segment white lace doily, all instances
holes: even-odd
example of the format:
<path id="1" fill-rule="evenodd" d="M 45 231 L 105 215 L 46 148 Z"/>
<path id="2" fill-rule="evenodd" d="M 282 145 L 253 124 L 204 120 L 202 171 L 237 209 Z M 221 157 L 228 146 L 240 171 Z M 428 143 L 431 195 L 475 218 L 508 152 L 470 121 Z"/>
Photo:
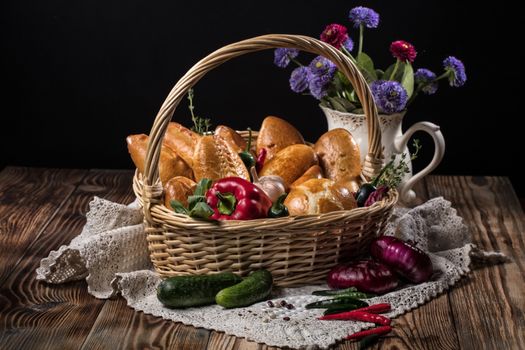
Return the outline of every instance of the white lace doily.
<path id="1" fill-rule="evenodd" d="M 328 288 L 324 286 L 276 289 L 271 296 L 277 306 L 283 299 L 294 308 L 270 307 L 265 301 L 246 308 L 226 309 L 216 305 L 197 308 L 171 309 L 163 307 L 156 297 L 156 288 L 161 279 L 151 269 L 142 222 L 142 214 L 135 202 L 127 206 L 96 198 L 91 202 L 86 224 L 81 234 L 71 241 L 70 245 L 61 247 L 42 260 L 36 278 L 51 283 L 59 283 L 86 278 L 89 293 L 98 298 L 107 298 L 119 292 L 126 299 L 129 306 L 145 313 L 186 324 L 215 330 L 274 346 L 286 346 L 294 348 L 326 348 L 350 334 L 371 326 L 367 323 L 348 321 L 321 321 L 317 319 L 323 310 L 306 310 L 303 305 L 324 298 L 311 295 L 311 291 Z M 434 268 L 434 274 L 431 281 L 417 285 L 405 285 L 393 292 L 369 300 L 370 304 L 385 302 L 392 304 L 392 310 L 386 316 L 396 317 L 430 300 L 453 285 L 468 272 L 472 256 L 479 260 L 500 261 L 504 258 L 500 253 L 487 253 L 479 251 L 471 244 L 468 230 L 449 202 L 440 197 L 431 200 L 413 209 L 396 209 L 385 234 L 394 235 L 415 243 L 429 254 Z"/>

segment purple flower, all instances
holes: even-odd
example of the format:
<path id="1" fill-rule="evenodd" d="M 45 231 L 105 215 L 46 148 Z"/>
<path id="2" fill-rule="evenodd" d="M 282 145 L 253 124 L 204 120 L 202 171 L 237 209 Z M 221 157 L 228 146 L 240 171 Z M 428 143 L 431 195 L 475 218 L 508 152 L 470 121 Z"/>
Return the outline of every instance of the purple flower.
<path id="1" fill-rule="evenodd" d="M 274 64 L 281 68 L 286 68 L 289 64 L 292 58 L 293 58 L 297 57 L 299 53 L 299 49 L 285 48 L 279 48 L 274 51 Z"/>
<path id="2" fill-rule="evenodd" d="M 348 37 L 344 43 L 343 42 L 343 47 L 349 52 L 351 52 L 352 51 L 354 47 L 354 43 L 352 39 Z"/>
<path id="3" fill-rule="evenodd" d="M 391 81 L 379 80 L 372 83 L 370 87 L 376 104 L 380 112 L 388 114 L 399 112 L 405 109 L 408 98 L 408 96 L 406 91 L 401 84 L 396 81 Z"/>
<path id="4" fill-rule="evenodd" d="M 335 73 L 337 68 L 334 63 L 322 56 L 318 56 L 313 59 L 309 65 L 309 75 L 308 79 L 310 92 L 315 98 L 320 99 L 326 95 L 326 90 L 327 86 L 331 81 Z"/>
<path id="5" fill-rule="evenodd" d="M 323 78 L 323 76 L 320 76 L 313 74 L 310 71 L 309 80 L 309 89 L 312 96 L 319 100 L 326 96 L 327 94 L 327 83 Z"/>
<path id="6" fill-rule="evenodd" d="M 368 28 L 377 28 L 379 23 L 379 14 L 373 10 L 369 8 L 359 6 L 361 7 L 356 7 L 349 11 L 349 17 L 350 21 L 354 22 L 354 27 L 356 28 L 362 25 Z"/>
<path id="7" fill-rule="evenodd" d="M 320 76 L 326 76 L 327 80 L 330 80 L 333 76 L 337 68 L 335 64 L 326 58 L 322 56 L 318 56 L 313 59 L 309 65 L 310 71 L 311 69 L 312 74 Z"/>
<path id="8" fill-rule="evenodd" d="M 414 74 L 415 83 L 422 86 L 421 89 L 422 92 L 428 95 L 434 94 L 438 88 L 438 84 L 435 80 L 437 76 L 430 70 L 423 68 L 417 70 Z"/>
<path id="9" fill-rule="evenodd" d="M 292 71 L 291 76 L 289 81 L 291 90 L 297 93 L 300 93 L 306 90 L 309 86 L 309 82 L 310 68 L 303 66 L 298 67 Z"/>
<path id="10" fill-rule="evenodd" d="M 444 68 L 446 72 L 449 72 L 449 80 L 450 86 L 456 87 L 460 87 L 464 85 L 467 79 L 464 64 L 458 59 L 452 56 L 450 56 L 443 61 Z"/>

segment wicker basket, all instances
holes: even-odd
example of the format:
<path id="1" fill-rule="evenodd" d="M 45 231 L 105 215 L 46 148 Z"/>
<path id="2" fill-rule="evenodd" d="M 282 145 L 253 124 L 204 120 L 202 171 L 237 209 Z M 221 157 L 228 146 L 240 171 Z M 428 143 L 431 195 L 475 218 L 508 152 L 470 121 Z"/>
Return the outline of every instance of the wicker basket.
<path id="1" fill-rule="evenodd" d="M 323 56 L 335 63 L 353 85 L 367 117 L 369 151 L 363 166 L 363 175 L 368 178 L 376 176 L 382 165 L 382 148 L 376 108 L 368 86 L 358 69 L 344 54 L 327 44 L 309 37 L 293 35 L 265 35 L 225 46 L 202 59 L 181 78 L 169 94 L 157 115 L 150 133 L 150 144 L 146 158 L 144 174 L 136 173 L 133 184 L 135 193 L 142 203 L 150 256 L 156 270 L 162 277 L 186 274 L 204 274 L 230 271 L 243 275 L 255 269 L 265 268 L 272 272 L 276 285 L 291 286 L 323 282 L 329 270 L 338 263 L 365 253 L 370 242 L 382 229 L 397 200 L 397 192 L 391 190 L 387 198 L 369 207 L 314 215 L 243 221 L 230 221 L 215 223 L 196 220 L 174 212 L 163 204 L 163 193 L 158 174 L 160 147 L 166 130 L 175 109 L 190 88 L 209 71 L 232 58 L 251 52 L 281 47 L 295 48 Z"/>

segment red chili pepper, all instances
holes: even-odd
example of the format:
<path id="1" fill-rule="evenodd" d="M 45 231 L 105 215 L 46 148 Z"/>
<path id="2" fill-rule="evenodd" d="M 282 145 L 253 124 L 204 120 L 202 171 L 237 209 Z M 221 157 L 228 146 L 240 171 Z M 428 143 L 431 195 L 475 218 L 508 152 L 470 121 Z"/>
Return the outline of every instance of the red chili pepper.
<path id="1" fill-rule="evenodd" d="M 391 310 L 391 305 L 387 303 L 380 303 L 354 310 L 355 311 L 367 312 L 376 314 L 383 313 L 387 312 Z"/>
<path id="2" fill-rule="evenodd" d="M 217 220 L 247 220 L 267 217 L 268 210 L 272 205 L 271 199 L 259 188 L 250 182 L 238 177 L 229 177 L 216 181 L 206 193 L 206 201 L 215 213 L 210 216 L 210 219 Z"/>
<path id="3" fill-rule="evenodd" d="M 257 172 L 261 172 L 260 171 L 264 165 L 266 159 L 267 153 L 267 152 L 266 148 L 262 148 L 257 156 L 256 163 L 256 168 Z"/>
<path id="4" fill-rule="evenodd" d="M 354 340 L 358 340 L 363 338 L 367 336 L 376 334 L 379 335 L 383 335 L 388 333 L 392 330 L 392 326 L 380 326 L 382 327 L 378 327 L 358 332 L 357 332 L 346 337 L 345 339 Z"/>
<path id="5" fill-rule="evenodd" d="M 356 321 L 369 322 L 382 325 L 388 325 L 391 323 L 391 319 L 381 315 L 354 310 L 337 314 L 327 315 L 320 318 L 320 320 L 352 320 Z"/>
<path id="6" fill-rule="evenodd" d="M 340 320 L 351 319 L 351 315 L 357 312 L 375 314 L 387 312 L 391 310 L 391 305 L 387 303 L 381 303 L 377 304 L 368 306 L 353 310 L 332 314 L 328 314 L 323 316 L 318 319 L 323 320 Z M 371 321 L 375 323 L 377 322 Z M 386 323 L 389 324 L 390 322 Z"/>

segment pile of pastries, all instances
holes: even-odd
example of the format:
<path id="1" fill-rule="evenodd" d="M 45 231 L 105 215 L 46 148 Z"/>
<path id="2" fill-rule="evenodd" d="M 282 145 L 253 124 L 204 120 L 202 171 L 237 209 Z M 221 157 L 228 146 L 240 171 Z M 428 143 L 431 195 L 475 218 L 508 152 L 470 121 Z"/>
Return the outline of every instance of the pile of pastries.
<path id="1" fill-rule="evenodd" d="M 357 206 L 354 194 L 359 189 L 361 169 L 360 154 L 358 145 L 349 132 L 340 128 L 331 130 L 322 135 L 314 145 L 306 143 L 300 132 L 292 125 L 283 119 L 273 116 L 268 116 L 263 121 L 257 137 L 249 151 L 255 158 L 263 152 L 267 154 L 256 175 L 253 169 L 248 169 L 239 154 L 247 149 L 247 141 L 232 128 L 222 125 L 217 126 L 213 133 L 201 135 L 175 122 L 169 124 L 161 148 L 159 163 L 159 176 L 164 188 L 165 204 L 169 209 L 171 200 L 176 200 L 184 204 L 195 189 L 196 183 L 205 177 L 214 181 L 228 177 L 240 177 L 250 181 L 253 177 L 278 176 L 282 179 L 287 196 L 284 202 L 290 215 L 317 214 L 340 210 L 349 210 Z M 128 149 L 132 159 L 139 172 L 143 172 L 148 140 L 148 136 L 143 134 L 127 136 Z"/>

